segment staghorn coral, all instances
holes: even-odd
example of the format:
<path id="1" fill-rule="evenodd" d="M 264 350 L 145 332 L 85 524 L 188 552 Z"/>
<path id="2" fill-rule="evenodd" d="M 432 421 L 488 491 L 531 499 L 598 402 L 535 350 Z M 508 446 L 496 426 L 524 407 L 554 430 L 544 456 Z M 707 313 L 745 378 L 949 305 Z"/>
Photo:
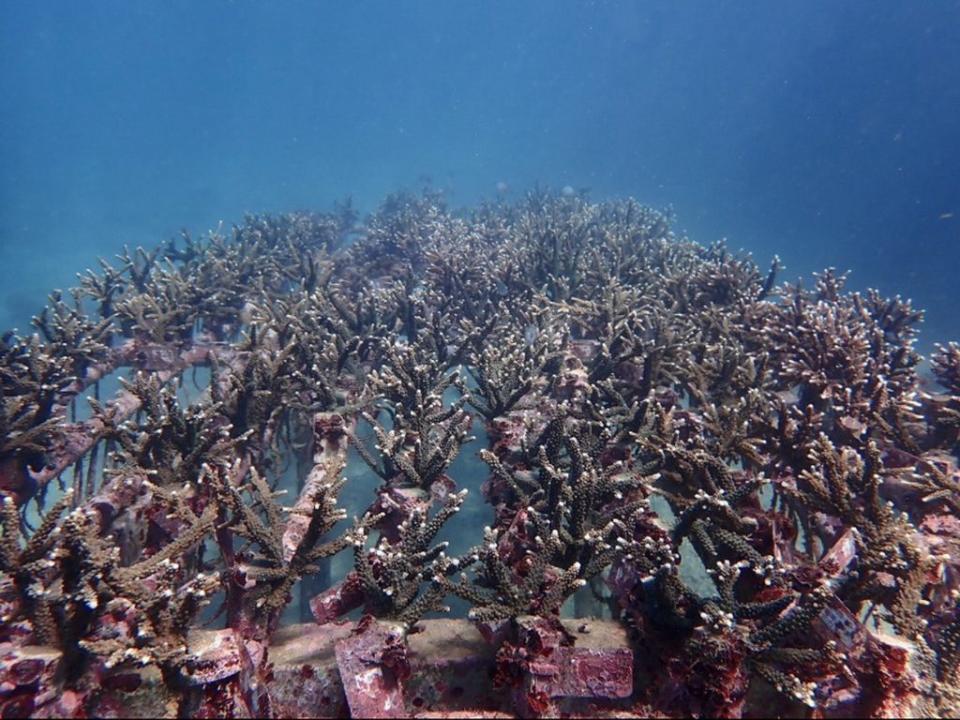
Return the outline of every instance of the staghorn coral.
<path id="1" fill-rule="evenodd" d="M 107 435 L 118 447 L 117 462 L 129 468 L 137 468 L 157 484 L 171 487 L 191 484 L 200 477 L 202 466 L 215 458 L 225 463 L 237 446 L 237 440 L 231 437 L 231 427 L 219 412 L 218 405 L 194 405 L 183 410 L 177 401 L 175 390 L 161 383 L 156 376 L 138 373 L 132 382 L 126 382 L 127 389 L 141 400 L 144 419 L 142 426 L 130 421 L 116 425 L 112 411 L 94 402 L 94 411 L 109 429 Z"/>
<path id="2" fill-rule="evenodd" d="M 501 417 L 515 408 L 533 389 L 544 368 L 560 351 L 563 341 L 552 313 L 527 313 L 515 312 L 509 320 L 494 330 L 489 341 L 482 349 L 471 354 L 468 370 L 476 383 L 476 391 L 470 394 L 466 401 L 489 422 Z"/>
<path id="3" fill-rule="evenodd" d="M 66 361 L 69 374 L 82 380 L 91 366 L 105 359 L 112 336 L 111 320 L 107 319 L 95 322 L 86 317 L 81 311 L 81 294 L 77 291 L 73 291 L 73 308 L 64 302 L 62 294 L 58 290 L 49 297 L 49 304 L 31 321 L 43 337 L 46 351 L 61 361 Z"/>
<path id="4" fill-rule="evenodd" d="M 91 662 L 103 662 L 107 668 L 126 662 L 156 663 L 172 677 L 191 659 L 185 640 L 190 621 L 221 583 L 217 574 L 185 577 L 181 557 L 195 551 L 204 536 L 211 531 L 216 509 L 211 506 L 180 536 L 149 557 L 127 565 L 120 563 L 119 548 L 110 535 L 101 535 L 99 513 L 82 507 L 59 519 L 72 500 L 68 493 L 47 514 L 21 550 L 17 547 L 14 505 L 9 498 L 4 498 L 2 571 L 10 576 L 20 601 L 4 622 L 10 624 L 21 618 L 29 620 L 34 642 L 53 645 L 62 649 L 62 672 L 67 683 L 78 683 Z"/>
<path id="5" fill-rule="evenodd" d="M 60 531 L 58 523 L 60 516 L 72 504 L 72 497 L 69 491 L 45 514 L 40 526 L 32 533 L 22 548 L 20 543 L 21 523 L 13 498 L 6 494 L 2 495 L 0 513 L 0 570 L 11 582 L 17 597 L 17 604 L 11 612 L 2 618 L 5 627 L 12 628 L 12 623 L 19 617 L 28 617 L 36 642 L 42 644 L 56 640 L 57 634 L 51 603 L 43 587 L 43 578 L 48 575 L 48 567 L 52 564 L 49 557 Z"/>
<path id="6" fill-rule="evenodd" d="M 186 343 L 191 339 L 198 319 L 197 309 L 192 303 L 193 298 L 188 284 L 173 267 L 152 273 L 143 290 L 136 294 L 124 294 L 115 304 L 116 321 L 125 332 L 139 339 L 158 343 L 175 342 Z"/>
<path id="7" fill-rule="evenodd" d="M 5 335 L 2 342 L 3 361 L 0 367 L 0 462 L 8 463 L 14 460 L 36 469 L 43 464 L 45 454 L 56 439 L 60 422 L 58 401 L 62 393 L 68 389 L 75 380 L 68 363 L 61 363 L 36 335 L 29 339 L 14 339 L 9 335 Z"/>
<path id="8" fill-rule="evenodd" d="M 415 509 L 398 525 L 396 541 L 388 541 L 382 537 L 369 551 L 366 546 L 369 535 L 367 528 L 380 520 L 383 516 L 367 516 L 353 537 L 354 567 L 365 597 L 365 612 L 375 617 L 393 621 L 410 630 L 427 613 L 445 609 L 443 602 L 446 592 L 441 578 L 457 569 L 459 563 L 446 557 L 445 553 L 448 543 L 431 544 L 446 521 L 461 510 L 467 490 L 448 495 L 442 506 L 430 517 L 425 510 Z M 429 584 L 423 589 L 424 582 Z"/>
<path id="9" fill-rule="evenodd" d="M 512 473 L 490 452 L 481 453 L 495 476 L 513 489 L 516 496 L 513 505 L 520 508 L 505 530 L 486 528 L 483 544 L 460 561 L 464 566 L 479 562 L 480 568 L 474 585 L 469 584 L 464 576 L 458 584 L 446 583 L 448 590 L 474 603 L 471 617 L 485 621 L 528 615 L 556 616 L 565 600 L 612 563 L 619 553 L 626 552 L 627 529 L 635 513 L 646 507 L 646 499 L 633 497 L 644 479 L 632 473 L 623 473 L 620 463 L 604 469 L 594 457 L 584 453 L 577 437 L 554 422 L 547 432 L 550 436 L 538 449 L 537 474 L 533 476 Z"/>
<path id="10" fill-rule="evenodd" d="M 555 711 L 568 677 L 543 686 L 549 656 L 573 658 L 575 636 L 556 619 L 571 594 L 575 612 L 597 612 L 586 596 L 607 604 L 632 633 L 636 685 L 620 707 L 679 714 L 770 712 L 892 715 L 925 709 L 947 715 L 956 704 L 960 525 L 957 521 L 958 359 L 956 344 L 940 346 L 930 360 L 939 388 L 925 385 L 914 344 L 921 315 L 907 300 L 845 289 L 845 276 L 829 269 L 808 288 L 776 285 L 777 259 L 766 272 L 748 256 L 674 236 L 669 216 L 629 200 L 603 202 L 536 191 L 521 201 L 452 212 L 436 192 L 393 195 L 361 225 L 349 204 L 325 213 L 248 216 L 236 228 L 124 253 L 81 277 L 79 290 L 52 295 L 30 338 L 4 337 L 0 351 L 0 488 L 4 488 L 0 597 L 12 647 L 42 640 L 57 645 L 69 674 L 0 691 L 3 712 L 19 712 L 43 685 L 81 694 L 83 712 L 105 715 L 90 688 L 141 663 L 157 664 L 183 715 L 270 708 L 272 633 L 297 581 L 317 575 L 326 557 L 353 544 L 355 566 L 327 617 L 340 617 L 354 599 L 370 613 L 405 628 L 374 660 L 402 682 L 416 661 L 405 635 L 449 594 L 465 597 L 486 629 L 507 618 L 512 632 L 498 644 L 495 674 L 512 689 L 504 706 L 527 713 Z M 496 512 L 482 543 L 457 560 L 434 537 L 463 504 L 450 469 L 474 423 L 468 405 L 487 423 L 486 494 Z M 357 452 L 384 482 L 354 529 L 335 536 L 340 467 L 349 434 Z M 87 492 L 61 498 L 31 531 L 25 504 L 66 468 L 96 451 L 98 437 L 109 444 L 107 467 L 89 463 Z M 72 398 L 105 374 L 129 365 L 139 369 L 126 386 L 133 399 L 99 405 L 90 424 L 69 422 Z M 213 597 L 223 602 L 222 646 L 237 648 L 233 666 L 194 641 L 199 608 Z M 172 388 L 189 364 L 211 365 L 212 383 L 193 407 L 181 408 Z M 306 483 L 293 511 L 277 505 L 278 487 Z M 294 453 L 299 467 L 338 468 L 336 474 L 284 475 Z M 312 413 L 335 408 L 344 418 L 334 429 Z M 353 431 L 358 416 L 373 430 L 373 448 Z M 694 585 L 690 566 L 703 566 L 709 579 Z"/>
<path id="11" fill-rule="evenodd" d="M 302 514 L 308 520 L 295 543 L 285 548 L 284 537 L 285 524 L 280 506 L 274 501 L 274 495 L 256 468 L 251 468 L 248 480 L 237 488 L 221 473 L 208 471 L 206 478 L 218 486 L 216 491 L 231 516 L 227 523 L 232 532 L 250 542 L 250 549 L 238 553 L 238 564 L 234 571 L 243 574 L 245 590 L 242 600 L 252 625 L 270 629 L 274 628 L 280 613 L 292 598 L 291 589 L 302 577 L 317 572 L 317 563 L 349 546 L 354 535 L 346 534 L 330 540 L 320 542 L 346 514 L 336 507 L 337 495 L 346 480 L 335 477 L 311 487 L 303 509 L 293 508 L 289 512 Z M 360 524 L 353 533 L 361 532 L 364 525 Z"/>
<path id="12" fill-rule="evenodd" d="M 414 429 L 386 430 L 369 414 L 363 414 L 364 418 L 371 426 L 378 441 L 377 449 L 383 459 L 379 462 L 359 440 L 355 440 L 358 453 L 377 474 L 385 480 L 404 485 L 426 489 L 442 477 L 446 469 L 457 455 L 461 446 L 470 440 L 467 435 L 471 417 L 459 408 L 453 408 L 454 412 L 446 410 L 431 416 L 413 417 L 411 423 Z"/>
<path id="13" fill-rule="evenodd" d="M 951 450 L 957 456 L 957 447 L 960 442 L 960 344 L 950 343 L 946 346 L 938 345 L 930 360 L 932 371 L 946 393 L 927 393 L 923 395 L 924 414 L 928 419 L 929 432 L 930 438 L 923 444 Z"/>
<path id="14" fill-rule="evenodd" d="M 565 546 L 559 541 L 558 534 L 553 533 L 545 539 L 539 536 L 534 537 L 534 550 L 525 555 L 522 577 L 518 579 L 501 557 L 497 534 L 488 527 L 484 537 L 485 544 L 471 555 L 457 561 L 459 567 L 467 567 L 476 562 L 481 566 L 478 576 L 472 584 L 464 573 L 457 584 L 438 578 L 444 590 L 467 600 L 473 605 L 468 617 L 481 622 L 489 622 L 528 615 L 558 616 L 561 605 L 577 590 L 587 584 L 588 578 L 580 563 L 575 562 L 565 569 L 549 565 L 550 558 L 564 554 Z"/>
<path id="15" fill-rule="evenodd" d="M 377 440 L 375 455 L 354 433 L 352 440 L 360 456 L 377 475 L 387 482 L 426 489 L 440 479 L 463 445 L 470 440 L 468 434 L 472 418 L 464 409 L 468 396 L 457 371 L 444 375 L 436 363 L 418 362 L 418 349 L 410 346 L 386 346 L 383 353 L 390 362 L 368 376 L 368 391 L 383 399 L 381 405 L 393 427 L 388 430 L 371 414 L 365 412 L 361 415 L 371 427 Z M 444 407 L 443 396 L 448 388 L 458 388 L 462 395 L 448 407 Z"/>

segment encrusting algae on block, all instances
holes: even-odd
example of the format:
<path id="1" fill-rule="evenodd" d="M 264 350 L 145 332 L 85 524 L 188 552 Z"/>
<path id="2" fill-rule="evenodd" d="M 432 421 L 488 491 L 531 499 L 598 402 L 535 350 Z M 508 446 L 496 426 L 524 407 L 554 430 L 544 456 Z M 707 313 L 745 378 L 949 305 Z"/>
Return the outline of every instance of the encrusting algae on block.
<path id="1" fill-rule="evenodd" d="M 592 203 L 579 196 L 532 193 L 523 201 L 452 212 L 437 195 L 393 195 L 361 225 L 349 204 L 324 213 L 248 217 L 231 232 L 128 251 L 81 276 L 78 289 L 53 293 L 29 336 L 4 335 L 0 344 L 0 709 L 2 717 L 163 716 L 171 717 L 508 716 L 954 716 L 960 712 L 960 499 L 960 347 L 937 345 L 925 380 L 914 344 L 922 314 L 907 300 L 845 290 L 845 276 L 828 269 L 809 287 L 777 284 L 778 259 L 764 271 L 749 257 L 675 236 L 667 216 L 630 200 Z M 466 519 L 470 478 L 456 462 L 479 437 L 489 520 Z M 355 518 L 338 504 L 363 464 L 379 484 Z M 210 384 L 188 405 L 179 391 L 186 373 L 209 367 Z M 99 383 L 124 368 L 129 372 L 113 400 L 99 398 Z M 76 419 L 78 398 L 91 391 L 89 419 Z M 464 549 L 445 540 L 451 529 L 474 538 Z M 467 619 L 443 618 L 447 602 L 464 608 Z M 283 623 L 291 607 L 313 623 Z"/>

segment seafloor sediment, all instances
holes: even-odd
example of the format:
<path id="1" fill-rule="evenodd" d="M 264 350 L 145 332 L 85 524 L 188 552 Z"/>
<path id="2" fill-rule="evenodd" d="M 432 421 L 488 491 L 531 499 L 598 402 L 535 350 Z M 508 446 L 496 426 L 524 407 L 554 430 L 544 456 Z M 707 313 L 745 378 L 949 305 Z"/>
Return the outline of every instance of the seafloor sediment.
<path id="1" fill-rule="evenodd" d="M 228 236 L 188 237 L 105 261 L 69 293 L 54 293 L 28 336 L 5 335 L 0 346 L 0 716 L 5 717 L 490 716 L 955 716 L 958 712 L 960 557 L 960 346 L 937 346 L 925 379 L 914 344 L 922 314 L 901 298 L 846 291 L 842 274 L 827 269 L 808 287 L 777 283 L 778 261 L 763 271 L 748 257 L 674 236 L 667 216 L 630 200 L 600 203 L 536 192 L 517 204 L 496 203 L 454 213 L 437 196 L 394 195 L 361 224 L 348 204 L 330 212 L 248 217 Z M 462 522 L 468 479 L 453 464 L 479 426 L 486 520 Z M 349 518 L 337 501 L 359 487 L 346 466 L 350 454 L 378 479 L 362 510 Z M 209 379 L 193 403 L 184 400 L 184 383 L 200 367 Z M 107 402 L 99 388 L 119 376 L 123 387 Z M 470 609 L 466 618 L 443 618 L 453 602 Z M 470 539 L 450 545 L 437 539 L 452 532 Z M 310 624 L 282 623 L 291 608 Z"/>

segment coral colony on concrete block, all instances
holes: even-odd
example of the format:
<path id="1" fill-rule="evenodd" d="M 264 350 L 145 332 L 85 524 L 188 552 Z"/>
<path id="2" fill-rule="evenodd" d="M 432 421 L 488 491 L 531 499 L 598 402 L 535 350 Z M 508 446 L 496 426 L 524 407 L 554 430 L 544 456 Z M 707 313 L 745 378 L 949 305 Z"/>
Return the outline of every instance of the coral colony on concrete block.
<path id="1" fill-rule="evenodd" d="M 230 233 L 135 250 L 82 275 L 77 289 L 53 293 L 28 334 L 4 334 L 0 349 L 0 713 L 7 717 L 405 717 L 956 716 L 960 711 L 960 347 L 937 345 L 924 378 L 914 343 L 922 314 L 901 298 L 846 291 L 844 275 L 828 269 L 807 286 L 777 284 L 778 260 L 766 270 L 720 245 L 704 247 L 672 233 L 668 217 L 631 200 L 593 204 L 578 196 L 541 194 L 453 213 L 435 196 L 394 195 L 361 224 L 348 204 L 325 214 L 248 217 Z M 183 390 L 198 373 L 209 380 L 188 403 Z M 111 378 L 121 386 L 111 400 L 99 391 Z M 369 489 L 357 512 L 339 508 Z"/>

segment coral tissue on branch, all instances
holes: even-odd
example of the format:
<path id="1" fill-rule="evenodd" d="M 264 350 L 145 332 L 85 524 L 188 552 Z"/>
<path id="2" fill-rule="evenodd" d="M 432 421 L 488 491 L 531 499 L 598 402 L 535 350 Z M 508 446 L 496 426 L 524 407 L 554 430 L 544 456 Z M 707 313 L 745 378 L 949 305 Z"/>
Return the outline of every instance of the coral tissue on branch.
<path id="1" fill-rule="evenodd" d="M 960 710 L 960 468 L 960 348 L 937 344 L 925 378 L 914 345 L 922 315 L 908 300 L 846 290 L 844 275 L 828 268 L 810 286 L 777 283 L 778 259 L 766 269 L 719 244 L 705 247 L 672 233 L 669 217 L 632 200 L 592 203 L 581 197 L 532 193 L 523 200 L 453 212 L 436 195 L 393 195 L 362 223 L 348 203 L 326 213 L 247 217 L 229 233 L 128 250 L 81 275 L 76 289 L 54 292 L 26 335 L 5 334 L 0 341 L 0 714 L 4 716 L 395 716 L 485 713 L 513 716 L 956 716 Z M 337 497 L 372 484 L 366 508 L 348 517 Z M 181 391 L 202 368 L 210 381 L 190 404 Z M 122 375 L 115 397 L 101 397 L 101 382 Z"/>

